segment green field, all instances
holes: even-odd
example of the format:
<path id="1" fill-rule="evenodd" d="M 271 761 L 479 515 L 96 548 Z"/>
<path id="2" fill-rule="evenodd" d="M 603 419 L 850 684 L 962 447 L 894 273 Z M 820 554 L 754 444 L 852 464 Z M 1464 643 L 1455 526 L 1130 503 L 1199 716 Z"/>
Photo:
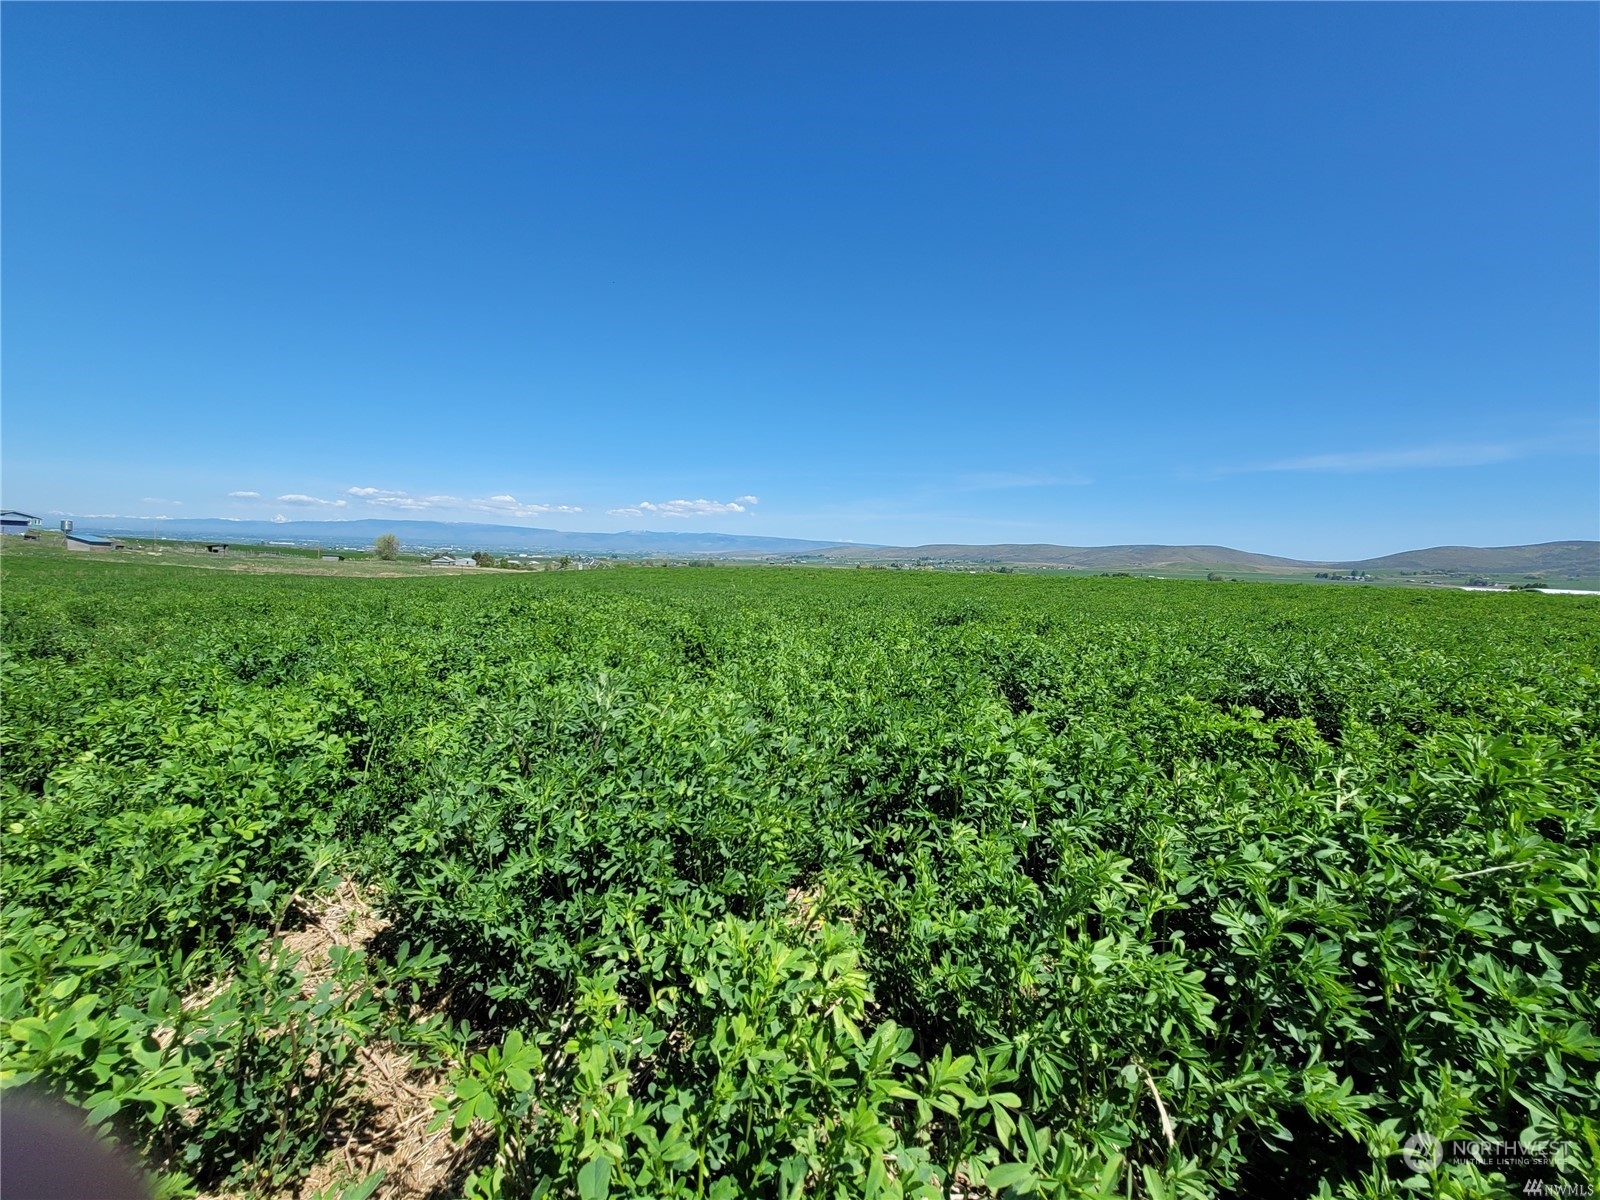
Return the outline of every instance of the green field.
<path id="1" fill-rule="evenodd" d="M 394 578 L 246 574 L 66 555 L 6 554 L 3 581 L 3 1080 L 65 1097 L 148 1163 L 164 1193 L 387 1195 L 730 1197 L 974 1196 L 1249 1197 L 1503 1196 L 1600 1180 L 1600 913 L 1600 600 L 1375 588 L 805 569 L 595 571 Z M 1414 1172 L 1400 1149 L 1421 1133 L 1442 1144 L 1438 1167 Z"/>

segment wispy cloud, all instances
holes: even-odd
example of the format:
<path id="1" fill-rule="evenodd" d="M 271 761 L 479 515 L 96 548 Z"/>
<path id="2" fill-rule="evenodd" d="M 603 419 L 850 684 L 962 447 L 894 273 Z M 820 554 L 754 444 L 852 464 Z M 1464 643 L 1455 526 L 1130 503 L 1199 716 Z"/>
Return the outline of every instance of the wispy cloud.
<path id="1" fill-rule="evenodd" d="M 727 502 L 720 502 L 704 499 L 691 500 L 683 499 L 672 500 L 658 503 L 642 501 L 636 505 L 606 510 L 609 515 L 630 517 L 653 516 L 678 519 L 744 513 L 760 502 L 756 496 L 744 495 Z"/>
<path id="2" fill-rule="evenodd" d="M 261 499 L 261 493 L 254 491 L 245 490 L 241 491 L 232 491 L 227 494 L 229 498 L 238 499 Z"/>
<path id="3" fill-rule="evenodd" d="M 1184 473 L 1184 477 L 1214 479 L 1233 475 L 1272 472 L 1341 473 L 1350 474 L 1477 467 L 1541 457 L 1593 453 L 1597 431 L 1593 423 L 1577 423 L 1567 427 L 1509 441 L 1437 443 L 1419 446 L 1326 452 L 1242 465 L 1226 465 Z"/>
<path id="4" fill-rule="evenodd" d="M 1242 470 L 1290 472 L 1335 472 L 1352 473 L 1399 470 L 1480 466 L 1523 458 L 1534 452 L 1532 446 L 1512 444 L 1453 444 L 1400 449 L 1329 453 L 1281 460 L 1261 466 Z"/>
<path id="5" fill-rule="evenodd" d="M 525 517 L 554 513 L 579 513 L 583 511 L 579 506 L 521 502 L 513 495 L 501 494 L 483 498 L 466 498 L 443 494 L 417 495 L 401 490 L 366 487 L 350 487 L 347 494 L 371 505 L 411 512 L 434 510 L 469 510 L 504 516 Z"/>
<path id="6" fill-rule="evenodd" d="M 140 498 L 142 503 L 176 507 L 183 507 L 183 502 L 179 500 L 162 498 L 149 497 Z"/>
<path id="7" fill-rule="evenodd" d="M 328 499 L 297 493 L 279 495 L 276 500 L 280 503 L 298 506 L 339 508 L 346 507 L 348 502 L 343 499 Z"/>
<path id="8" fill-rule="evenodd" d="M 959 487 L 965 491 L 979 491 L 1074 486 L 1086 486 L 1093 482 L 1089 478 L 1075 473 L 1061 474 L 1042 474 L 999 472 L 981 472 L 959 476 Z"/>
<path id="9" fill-rule="evenodd" d="M 420 511 L 442 505 L 454 507 L 461 502 L 456 498 L 448 496 L 413 496 L 409 492 L 368 487 L 350 487 L 346 493 L 372 505 L 411 511 Z"/>
<path id="10" fill-rule="evenodd" d="M 516 516 L 531 516 L 549 513 L 579 513 L 583 511 L 581 507 L 571 505 L 531 504 L 522 502 L 510 495 L 498 495 L 482 499 L 470 499 L 465 502 L 465 507 L 478 511 Z"/>

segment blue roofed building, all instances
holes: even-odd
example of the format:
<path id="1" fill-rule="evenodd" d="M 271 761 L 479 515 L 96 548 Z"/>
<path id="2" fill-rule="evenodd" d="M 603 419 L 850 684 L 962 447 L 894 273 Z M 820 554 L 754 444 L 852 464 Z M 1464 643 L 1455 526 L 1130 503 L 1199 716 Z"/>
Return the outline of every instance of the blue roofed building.
<path id="1" fill-rule="evenodd" d="M 67 549 L 77 551 L 105 551 L 118 550 L 122 548 L 121 544 L 114 540 L 87 533 L 66 533 L 65 537 Z"/>

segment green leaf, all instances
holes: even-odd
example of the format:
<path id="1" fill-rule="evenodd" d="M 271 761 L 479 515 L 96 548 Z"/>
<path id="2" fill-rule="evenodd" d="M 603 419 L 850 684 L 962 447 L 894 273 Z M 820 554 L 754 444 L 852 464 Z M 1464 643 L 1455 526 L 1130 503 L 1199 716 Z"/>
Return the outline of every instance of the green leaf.
<path id="1" fill-rule="evenodd" d="M 1000 1192 L 1009 1188 L 1024 1194 L 1033 1190 L 1037 1181 L 1032 1169 L 1027 1164 L 1012 1162 L 1000 1164 L 988 1171 L 984 1177 L 984 1185 L 993 1191 Z"/>
<path id="2" fill-rule="evenodd" d="M 1011 1137 L 1015 1129 L 1015 1122 L 1002 1106 L 994 1103 L 991 1108 L 997 1136 L 1002 1146 L 1009 1149 Z"/>
<path id="3" fill-rule="evenodd" d="M 611 1171 L 611 1160 L 603 1156 L 598 1156 L 584 1165 L 578 1172 L 577 1183 L 580 1200 L 601 1200 L 608 1195 Z"/>
<path id="4" fill-rule="evenodd" d="M 340 1193 L 339 1200 L 368 1200 L 382 1183 L 386 1177 L 386 1168 L 379 1168 L 360 1183 Z"/>

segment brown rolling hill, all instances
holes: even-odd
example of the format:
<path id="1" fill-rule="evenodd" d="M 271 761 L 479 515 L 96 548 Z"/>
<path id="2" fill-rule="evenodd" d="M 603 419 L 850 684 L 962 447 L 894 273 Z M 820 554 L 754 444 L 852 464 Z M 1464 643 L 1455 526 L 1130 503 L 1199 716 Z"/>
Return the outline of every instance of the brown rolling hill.
<path id="1" fill-rule="evenodd" d="M 918 561 L 1017 564 L 1103 570 L 1109 569 L 1216 566 L 1230 566 L 1242 569 L 1304 568 L 1307 564 L 1296 560 L 1247 552 L 1221 546 L 1130 545 L 1098 547 L 1076 547 L 1047 544 L 1006 544 L 984 545 L 932 544 L 913 547 L 837 547 L 821 552 L 817 557 L 870 562 Z"/>
<path id="2" fill-rule="evenodd" d="M 1369 570 L 1433 571 L 1503 573 L 1522 572 L 1600 577 L 1600 541 L 1557 541 L 1531 545 L 1483 548 L 1450 546 L 1403 552 L 1343 565 Z"/>
<path id="3" fill-rule="evenodd" d="M 1468 573 L 1544 573 L 1560 576 L 1600 577 L 1600 541 L 1560 541 L 1533 545 L 1501 547 L 1435 547 L 1352 561 L 1300 560 L 1210 545 L 1133 545 L 1079 547 L 1044 544 L 1003 544 L 985 545 L 933 544 L 910 547 L 876 547 L 842 546 L 819 551 L 813 557 L 827 560 L 874 563 L 910 562 L 1027 565 L 1090 570 L 1230 569 L 1257 572 L 1297 572 L 1332 568 L 1348 570 Z"/>

